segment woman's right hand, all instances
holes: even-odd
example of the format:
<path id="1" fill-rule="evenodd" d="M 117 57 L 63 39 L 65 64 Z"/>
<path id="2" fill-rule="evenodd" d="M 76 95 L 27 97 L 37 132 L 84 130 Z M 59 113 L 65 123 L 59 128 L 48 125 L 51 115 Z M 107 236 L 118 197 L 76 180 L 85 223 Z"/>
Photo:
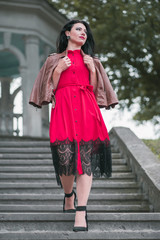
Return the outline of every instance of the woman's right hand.
<path id="1" fill-rule="evenodd" d="M 71 61 L 68 56 L 64 56 L 66 57 L 60 59 L 56 68 L 56 71 L 60 73 L 61 73 L 71 66 Z"/>

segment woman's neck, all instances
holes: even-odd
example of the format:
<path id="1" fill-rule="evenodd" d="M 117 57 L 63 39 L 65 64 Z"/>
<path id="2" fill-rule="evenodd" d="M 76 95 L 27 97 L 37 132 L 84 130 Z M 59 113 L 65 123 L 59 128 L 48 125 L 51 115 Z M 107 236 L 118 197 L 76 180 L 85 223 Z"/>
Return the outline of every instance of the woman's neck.
<path id="1" fill-rule="evenodd" d="M 81 46 L 74 44 L 72 44 L 68 43 L 68 45 L 66 49 L 67 50 L 72 50 L 72 51 L 76 50 L 80 50 L 81 48 Z"/>

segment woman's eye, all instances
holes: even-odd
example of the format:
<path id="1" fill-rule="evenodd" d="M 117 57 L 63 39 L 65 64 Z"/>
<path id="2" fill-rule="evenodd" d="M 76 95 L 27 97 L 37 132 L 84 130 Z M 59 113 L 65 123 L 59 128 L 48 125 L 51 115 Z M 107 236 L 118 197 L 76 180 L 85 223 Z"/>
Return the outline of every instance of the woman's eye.
<path id="1" fill-rule="evenodd" d="M 81 28 L 76 28 L 76 30 L 81 31 L 83 29 Z M 87 31 L 84 31 L 86 35 L 87 35 Z"/>

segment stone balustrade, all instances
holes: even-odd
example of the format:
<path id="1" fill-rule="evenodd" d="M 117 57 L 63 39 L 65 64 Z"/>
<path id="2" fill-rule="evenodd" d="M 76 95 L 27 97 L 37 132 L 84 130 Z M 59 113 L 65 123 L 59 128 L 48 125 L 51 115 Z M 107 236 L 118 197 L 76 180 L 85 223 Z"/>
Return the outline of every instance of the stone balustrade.
<path id="1" fill-rule="evenodd" d="M 21 127 L 20 120 L 22 120 L 22 114 L 10 113 L 5 112 L 1 112 L 0 115 L 0 135 L 12 135 L 19 136 L 21 131 Z"/>
<path id="2" fill-rule="evenodd" d="M 143 141 L 136 136 L 129 128 L 121 127 L 115 127 L 109 132 L 110 136 L 112 145 L 114 145 L 116 150 L 119 150 L 122 155 L 127 161 L 128 166 L 131 168 L 132 172 L 136 175 L 137 179 L 137 181 L 146 195 L 153 207 L 152 212 L 153 210 L 159 212 L 160 212 L 160 163 L 156 157 L 150 150 L 143 142 Z"/>

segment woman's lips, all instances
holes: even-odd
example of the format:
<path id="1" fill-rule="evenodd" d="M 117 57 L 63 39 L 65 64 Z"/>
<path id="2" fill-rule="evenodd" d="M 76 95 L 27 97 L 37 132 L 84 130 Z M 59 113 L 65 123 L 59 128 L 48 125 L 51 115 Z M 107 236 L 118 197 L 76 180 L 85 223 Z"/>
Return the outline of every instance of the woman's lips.
<path id="1" fill-rule="evenodd" d="M 85 38 L 82 36 L 79 37 L 84 40 Z"/>

